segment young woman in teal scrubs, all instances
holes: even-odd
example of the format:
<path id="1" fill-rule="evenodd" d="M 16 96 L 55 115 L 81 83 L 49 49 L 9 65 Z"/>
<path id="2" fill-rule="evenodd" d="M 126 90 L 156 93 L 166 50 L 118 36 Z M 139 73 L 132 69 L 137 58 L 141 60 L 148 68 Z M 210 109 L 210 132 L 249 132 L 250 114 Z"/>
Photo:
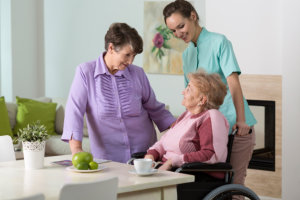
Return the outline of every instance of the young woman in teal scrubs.
<path id="1" fill-rule="evenodd" d="M 239 129 L 235 138 L 232 152 L 231 163 L 235 171 L 234 183 L 241 184 L 243 185 L 245 180 L 247 168 L 252 154 L 255 143 L 255 135 L 253 127 L 256 122 L 243 95 L 239 80 L 239 75 L 241 71 L 239 67 L 230 41 L 223 35 L 217 33 L 209 32 L 206 28 L 199 25 L 199 17 L 195 9 L 189 2 L 182 0 L 177 0 L 165 6 L 163 13 L 166 25 L 173 32 L 174 36 L 181 39 L 185 42 L 189 44 L 183 53 L 183 67 L 185 82 L 185 87 L 188 83 L 187 75 L 191 72 L 196 72 L 200 67 L 209 73 L 217 73 L 221 76 L 222 80 L 227 86 L 227 94 L 222 105 L 219 110 L 225 115 L 230 125 L 230 132 L 237 128 Z M 250 129 L 252 129 L 252 133 L 249 134 Z"/>

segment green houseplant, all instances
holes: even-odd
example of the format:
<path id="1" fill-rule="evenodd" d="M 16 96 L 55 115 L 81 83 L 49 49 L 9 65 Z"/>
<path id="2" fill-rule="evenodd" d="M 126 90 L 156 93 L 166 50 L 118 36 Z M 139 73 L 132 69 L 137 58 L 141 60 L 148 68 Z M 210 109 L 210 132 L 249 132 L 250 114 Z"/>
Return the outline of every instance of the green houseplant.
<path id="1" fill-rule="evenodd" d="M 50 137 L 47 133 L 47 129 L 44 125 L 39 122 L 41 121 L 36 121 L 35 123 L 29 124 L 25 127 L 23 129 L 19 129 L 18 134 L 18 140 L 24 142 L 34 142 L 39 141 L 37 142 L 42 142 L 46 140 Z"/>
<path id="2" fill-rule="evenodd" d="M 47 134 L 47 130 L 45 126 L 38 121 L 36 121 L 36 122 L 29 124 L 25 127 L 23 129 L 19 129 L 18 133 L 17 133 L 19 142 L 20 141 L 22 141 L 23 150 L 25 166 L 26 169 L 38 169 L 43 168 L 44 163 L 45 145 L 46 141 L 50 136 Z"/>

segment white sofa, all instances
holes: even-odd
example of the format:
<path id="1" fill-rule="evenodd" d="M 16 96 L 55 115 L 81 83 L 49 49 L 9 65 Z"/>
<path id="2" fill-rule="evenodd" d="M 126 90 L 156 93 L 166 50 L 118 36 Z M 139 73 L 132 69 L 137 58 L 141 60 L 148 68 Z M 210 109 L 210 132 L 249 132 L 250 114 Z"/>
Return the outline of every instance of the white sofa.
<path id="1" fill-rule="evenodd" d="M 37 98 L 36 100 L 44 102 L 53 102 L 57 103 L 56 114 L 55 125 L 56 133 L 59 135 L 51 136 L 46 142 L 45 156 L 63 155 L 66 154 L 71 154 L 70 148 L 68 143 L 61 141 L 61 135 L 63 131 L 64 113 L 66 100 L 57 98 L 51 99 L 52 98 L 42 97 L 41 98 Z M 13 129 L 16 123 L 17 105 L 16 103 L 6 102 L 6 106 L 7 108 L 10 121 L 11 128 Z M 84 135 L 82 143 L 83 147 L 84 150 L 90 152 L 90 148 L 89 143 L 87 127 L 85 121 L 84 126 Z"/>

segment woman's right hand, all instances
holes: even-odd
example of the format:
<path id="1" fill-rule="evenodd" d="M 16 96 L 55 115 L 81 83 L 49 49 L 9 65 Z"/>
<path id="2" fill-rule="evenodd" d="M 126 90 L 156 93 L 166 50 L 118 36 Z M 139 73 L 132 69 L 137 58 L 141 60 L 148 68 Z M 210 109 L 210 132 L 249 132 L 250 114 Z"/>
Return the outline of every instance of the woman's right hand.
<path id="1" fill-rule="evenodd" d="M 170 159 L 166 161 L 162 166 L 157 169 L 161 170 L 165 170 L 168 171 L 172 169 L 172 162 Z"/>
<path id="2" fill-rule="evenodd" d="M 232 130 L 238 129 L 237 135 L 239 136 L 243 136 L 249 134 L 250 130 L 250 126 L 249 126 L 244 122 L 237 122 L 232 128 Z"/>
<path id="3" fill-rule="evenodd" d="M 82 146 L 82 145 L 81 141 L 79 141 L 71 139 L 70 141 L 69 139 L 69 143 L 72 154 L 73 157 L 74 155 L 75 154 L 79 152 L 82 152 L 83 151 Z"/>
<path id="4" fill-rule="evenodd" d="M 144 158 L 153 160 L 154 162 L 154 158 L 153 155 L 149 154 L 146 154 Z"/>

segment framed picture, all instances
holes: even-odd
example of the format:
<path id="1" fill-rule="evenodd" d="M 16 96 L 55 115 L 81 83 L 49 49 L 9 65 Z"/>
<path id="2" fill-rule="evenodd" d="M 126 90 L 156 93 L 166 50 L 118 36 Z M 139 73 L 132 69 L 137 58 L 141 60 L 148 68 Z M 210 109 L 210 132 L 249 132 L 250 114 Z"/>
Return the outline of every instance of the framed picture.
<path id="1" fill-rule="evenodd" d="M 170 74 L 179 75 L 183 75 L 182 64 L 182 53 L 187 46 L 183 41 L 174 37 L 172 32 L 167 27 L 165 24 L 163 14 L 163 8 L 171 1 L 144 1 L 144 48 L 143 67 L 146 73 Z"/>

